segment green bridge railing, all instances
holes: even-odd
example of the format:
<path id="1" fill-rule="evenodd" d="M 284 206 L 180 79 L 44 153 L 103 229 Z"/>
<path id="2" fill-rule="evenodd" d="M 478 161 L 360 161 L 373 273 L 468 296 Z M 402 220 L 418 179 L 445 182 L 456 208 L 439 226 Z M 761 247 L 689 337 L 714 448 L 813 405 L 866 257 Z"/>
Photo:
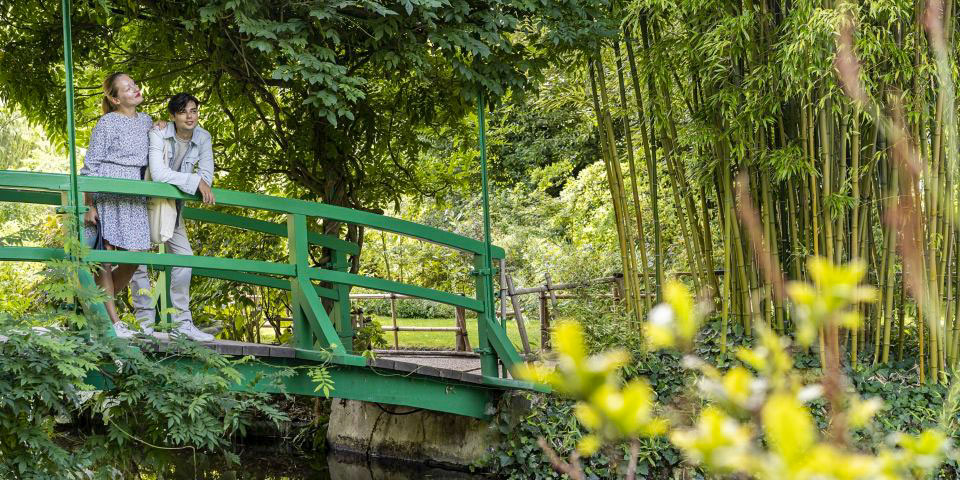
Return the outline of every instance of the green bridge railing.
<path id="1" fill-rule="evenodd" d="M 193 274 L 291 291 L 293 346 L 301 360 L 319 360 L 323 349 L 333 353 L 333 363 L 365 367 L 366 359 L 351 352 L 353 332 L 350 316 L 349 291 L 354 287 L 413 296 L 475 311 L 478 319 L 477 351 L 481 359 L 481 371 L 485 384 L 508 388 L 529 388 L 528 384 L 510 379 L 499 368 L 501 363 L 507 372 L 522 359 L 509 339 L 503 326 L 496 321 L 492 306 L 494 293 L 483 277 L 494 271 L 494 263 L 505 256 L 502 248 L 492 247 L 488 256 L 483 242 L 405 220 L 314 202 L 220 189 L 214 189 L 218 205 L 286 214 L 286 225 L 205 209 L 184 207 L 183 218 L 249 230 L 288 239 L 289 262 L 283 263 L 246 259 L 178 255 L 162 253 L 94 250 L 85 260 L 118 264 L 142 264 L 161 268 L 192 267 Z M 361 275 L 349 273 L 347 256 L 360 253 L 357 245 L 332 236 L 319 234 L 308 229 L 308 219 L 312 216 L 393 233 L 446 246 L 472 255 L 477 291 L 473 297 Z M 0 201 L 65 206 L 69 204 L 69 175 L 18 171 L 0 171 Z M 93 177 L 78 177 L 79 192 L 101 192 L 171 198 L 194 202 L 199 200 L 163 183 Z M 0 247 L 0 261 L 44 261 L 65 257 L 63 249 L 26 247 Z M 319 266 L 308 262 L 310 245 L 325 247 L 332 252 L 330 264 Z M 321 300 L 328 299 L 333 306 L 328 313 Z M 314 281 L 323 282 L 330 287 L 317 286 Z"/>

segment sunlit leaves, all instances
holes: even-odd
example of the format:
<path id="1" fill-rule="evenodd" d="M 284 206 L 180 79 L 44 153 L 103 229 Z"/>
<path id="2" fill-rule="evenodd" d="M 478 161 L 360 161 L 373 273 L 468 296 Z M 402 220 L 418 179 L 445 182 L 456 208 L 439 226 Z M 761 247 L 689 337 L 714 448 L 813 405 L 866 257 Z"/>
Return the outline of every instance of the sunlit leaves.
<path id="1" fill-rule="evenodd" d="M 676 280 L 670 280 L 663 286 L 663 295 L 665 302 L 653 308 L 649 315 L 649 320 L 645 325 L 645 331 L 650 343 L 653 348 L 668 348 L 676 346 L 683 348 L 689 348 L 698 329 L 701 315 L 695 312 L 695 305 L 690 291 L 684 284 Z"/>
<path id="2" fill-rule="evenodd" d="M 808 271 L 813 282 L 791 282 L 787 287 L 788 294 L 793 302 L 798 322 L 797 327 L 797 341 L 802 345 L 810 345 L 814 339 L 818 328 L 830 320 L 852 329 L 859 325 L 860 319 L 858 311 L 850 309 L 856 304 L 876 301 L 877 291 L 874 287 L 860 284 L 866 272 L 866 265 L 862 262 L 853 262 L 844 266 L 837 266 L 822 258 L 811 258 L 808 263 Z"/>
<path id="3" fill-rule="evenodd" d="M 702 411 L 693 429 L 680 429 L 670 433 L 670 440 L 685 452 L 692 461 L 720 472 L 739 471 L 748 465 L 753 434 L 751 430 L 726 414 L 720 408 L 709 406 Z"/>
<path id="4" fill-rule="evenodd" d="M 641 435 L 650 436 L 665 433 L 667 425 L 665 420 L 656 418 L 653 411 L 653 391 L 645 380 L 635 379 L 622 386 L 616 373 L 629 359 L 629 355 L 620 349 L 595 355 L 589 355 L 584 344 L 582 328 L 577 323 L 565 322 L 557 326 L 555 333 L 555 347 L 557 354 L 556 369 L 545 365 L 527 364 L 519 366 L 515 373 L 516 377 L 548 385 L 556 391 L 578 400 L 575 410 L 576 417 L 591 433 L 581 441 L 578 447 L 581 453 L 587 455 L 592 454 L 601 443 L 626 438 L 634 438 Z"/>
<path id="5" fill-rule="evenodd" d="M 929 472 L 938 466 L 951 450 L 944 434 L 932 429 L 915 436 L 905 435 L 894 436 L 872 456 L 834 439 L 823 439 L 807 403 L 824 392 L 820 385 L 803 385 L 793 367 L 793 361 L 786 349 L 791 342 L 758 321 L 756 345 L 737 349 L 736 357 L 745 366 L 733 366 L 724 372 L 694 356 L 685 357 L 685 367 L 701 371 L 698 387 L 709 404 L 701 410 L 693 427 L 672 429 L 667 436 L 693 462 L 716 474 L 738 474 L 761 480 L 828 480 L 892 479 Z M 627 359 L 618 351 L 589 356 L 578 324 L 564 323 L 556 328 L 557 368 L 530 364 L 516 371 L 517 376 L 549 385 L 558 392 L 578 399 L 575 413 L 579 422 L 590 432 L 579 443 L 579 452 L 590 455 L 608 441 L 667 433 L 668 423 L 655 417 L 651 388 L 641 379 L 634 379 L 622 387 L 614 373 Z M 864 272 L 863 264 L 835 265 L 823 259 L 812 259 L 808 267 L 813 283 L 791 283 L 790 293 L 799 308 L 806 308 L 804 321 L 813 323 L 850 315 L 848 309 L 875 296 L 874 289 L 860 285 Z M 697 310 L 689 291 L 676 281 L 664 287 L 665 303 L 651 312 L 646 332 L 651 343 L 660 349 L 690 343 L 704 313 Z M 844 396 L 847 409 L 830 419 L 852 429 L 868 426 L 882 405 L 878 399 L 862 400 L 857 395 Z M 847 320 L 853 328 L 855 319 Z"/>

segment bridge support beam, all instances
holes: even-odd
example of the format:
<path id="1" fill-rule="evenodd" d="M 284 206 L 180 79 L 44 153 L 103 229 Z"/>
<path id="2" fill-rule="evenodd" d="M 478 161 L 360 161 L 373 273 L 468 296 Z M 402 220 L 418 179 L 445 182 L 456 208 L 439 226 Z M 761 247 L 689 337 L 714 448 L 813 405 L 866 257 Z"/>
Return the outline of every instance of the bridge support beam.
<path id="1" fill-rule="evenodd" d="M 488 386 L 394 371 L 382 370 L 371 367 L 326 363 L 305 359 L 272 357 L 259 359 L 232 366 L 243 376 L 243 380 L 230 386 L 231 390 L 277 394 L 283 393 L 317 397 L 323 397 L 325 393 L 317 390 L 317 383 L 310 377 L 311 369 L 326 368 L 333 381 L 333 388 L 329 397 L 378 403 L 400 408 L 409 407 L 482 419 L 488 419 L 502 390 Z M 168 357 L 165 363 L 174 364 L 180 369 L 197 371 L 206 370 L 209 366 L 189 358 Z M 94 370 L 88 375 L 87 382 L 98 389 L 112 389 L 109 379 Z"/>

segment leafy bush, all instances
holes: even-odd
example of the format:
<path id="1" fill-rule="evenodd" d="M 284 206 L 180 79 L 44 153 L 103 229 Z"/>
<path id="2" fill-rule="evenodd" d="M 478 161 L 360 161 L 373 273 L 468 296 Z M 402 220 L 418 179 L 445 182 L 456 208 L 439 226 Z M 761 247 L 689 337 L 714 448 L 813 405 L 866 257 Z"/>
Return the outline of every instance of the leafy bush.
<path id="1" fill-rule="evenodd" d="M 138 471 L 138 465 L 164 465 L 165 452 L 178 449 L 203 450 L 230 456 L 230 437 L 243 434 L 253 414 L 280 423 L 286 416 L 268 403 L 267 395 L 230 392 L 230 386 L 244 379 L 229 359 L 186 340 L 172 344 L 171 353 L 145 355 L 137 344 L 102 335 L 106 320 L 98 317 L 89 306 L 103 299 L 100 290 L 79 284 L 79 278 L 90 273 L 92 266 L 75 260 L 49 262 L 42 288 L 48 307 L 25 315 L 0 314 L 0 428 L 0 478 L 90 478 L 93 474 L 105 478 L 128 477 Z M 85 424 L 83 431 L 66 436 L 55 428 L 62 423 Z M 82 247 L 68 237 L 67 252 L 79 252 Z"/>
<path id="2" fill-rule="evenodd" d="M 520 418 L 514 416 L 515 408 L 501 408 L 493 421 L 503 437 L 503 441 L 483 465 L 499 478 L 514 479 L 556 479 L 566 478 L 551 468 L 550 463 L 538 445 L 538 438 L 548 438 L 551 445 L 560 455 L 569 455 L 587 432 L 578 422 L 574 414 L 575 401 L 551 395 L 523 393 L 524 398 L 530 406 Z M 681 453 L 662 437 L 643 439 L 639 445 L 638 472 L 650 479 L 671 478 L 672 471 L 680 465 Z M 630 444 L 623 442 L 605 447 L 596 454 L 584 460 L 584 471 L 593 478 L 615 478 L 618 473 L 622 474 L 622 465 L 629 455 Z"/>
<path id="3" fill-rule="evenodd" d="M 557 393 L 577 400 L 572 413 L 590 433 L 581 437 L 566 462 L 544 435 L 537 441 L 554 470 L 582 480 L 588 474 L 580 456 L 592 457 L 606 446 L 628 441 L 632 444 L 625 478 L 635 479 L 640 438 L 655 438 L 667 432 L 671 443 L 683 451 L 689 462 L 717 475 L 741 475 L 761 479 L 867 479 L 922 478 L 936 472 L 953 451 L 946 431 L 956 431 L 956 416 L 960 402 L 960 383 L 953 384 L 945 399 L 936 427 L 923 429 L 918 435 L 895 433 L 874 444 L 853 443 L 856 433 L 876 429 L 874 419 L 884 403 L 877 397 L 866 399 L 846 391 L 837 353 L 828 351 L 821 384 L 809 384 L 795 367 L 787 348 L 791 340 L 777 335 L 759 320 L 755 327 L 757 338 L 754 348 L 741 347 L 734 352 L 741 365 L 723 371 L 695 355 L 686 355 L 683 366 L 698 374 L 697 388 L 705 405 L 687 418 L 696 418 L 695 425 L 671 424 L 656 403 L 654 392 L 644 377 L 624 381 L 617 372 L 629 362 L 630 354 L 618 348 L 591 355 L 585 346 L 583 329 L 576 323 L 561 323 L 556 331 L 557 365 L 527 364 L 516 369 L 515 376 L 551 386 Z M 825 331 L 859 327 L 859 304 L 875 299 L 875 288 L 859 285 L 867 268 L 861 262 L 839 267 L 824 259 L 811 259 L 808 266 L 813 283 L 793 282 L 786 287 L 794 308 L 798 345 L 809 348 L 819 328 Z M 702 306 L 695 305 L 686 287 L 675 281 L 664 285 L 665 303 L 652 309 L 643 334 L 653 349 L 676 348 L 690 352 L 704 315 Z M 813 414 L 827 404 L 827 422 L 820 423 Z"/>
<path id="4" fill-rule="evenodd" d="M 453 318 L 455 315 L 455 307 L 452 306 L 424 300 L 416 299 L 396 299 L 396 309 L 398 318 Z M 370 299 L 356 300 L 353 304 L 362 309 L 365 314 L 371 314 L 389 317 L 391 316 L 391 307 L 390 300 Z"/>

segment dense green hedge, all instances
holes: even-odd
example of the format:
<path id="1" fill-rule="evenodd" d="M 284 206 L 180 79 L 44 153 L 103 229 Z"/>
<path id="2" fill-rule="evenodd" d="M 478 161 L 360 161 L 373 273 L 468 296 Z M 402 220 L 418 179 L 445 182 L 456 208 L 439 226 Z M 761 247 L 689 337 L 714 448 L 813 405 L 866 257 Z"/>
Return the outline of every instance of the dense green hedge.
<path id="1" fill-rule="evenodd" d="M 396 308 L 398 318 L 453 318 L 455 314 L 455 308 L 449 305 L 441 304 L 429 301 L 416 299 L 396 299 Z M 369 299 L 360 300 L 354 301 L 354 305 L 362 309 L 365 314 L 371 314 L 391 317 L 391 300 Z"/>

